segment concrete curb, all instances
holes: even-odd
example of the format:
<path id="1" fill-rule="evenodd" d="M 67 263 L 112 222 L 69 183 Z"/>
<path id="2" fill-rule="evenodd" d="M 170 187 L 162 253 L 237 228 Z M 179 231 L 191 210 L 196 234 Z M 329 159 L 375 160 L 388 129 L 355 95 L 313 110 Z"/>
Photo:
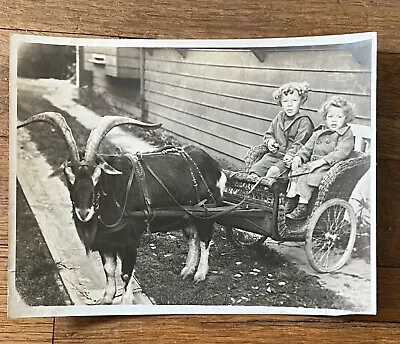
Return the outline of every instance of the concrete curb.
<path id="1" fill-rule="evenodd" d="M 100 258 L 96 252 L 87 256 L 82 244 L 79 239 L 71 215 L 71 206 L 67 189 L 58 178 L 47 178 L 53 171 L 32 141 L 26 129 L 18 129 L 17 154 L 17 176 L 19 181 L 37 221 L 54 260 L 60 269 L 60 275 L 67 289 L 72 301 L 76 305 L 83 305 L 94 304 L 102 297 L 105 286 L 105 279 Z M 153 304 L 142 291 L 134 294 L 134 302 L 138 304 Z M 117 296 L 114 301 L 118 305 L 123 287 L 121 281 L 118 286 Z M 42 187 L 46 183 L 46 188 Z M 135 289 L 141 287 L 137 285 Z"/>

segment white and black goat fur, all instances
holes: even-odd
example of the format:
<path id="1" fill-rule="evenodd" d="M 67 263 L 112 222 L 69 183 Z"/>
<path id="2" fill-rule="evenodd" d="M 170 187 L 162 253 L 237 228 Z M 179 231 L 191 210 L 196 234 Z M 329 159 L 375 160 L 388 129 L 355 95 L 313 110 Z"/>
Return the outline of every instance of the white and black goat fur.
<path id="1" fill-rule="evenodd" d="M 121 277 L 125 287 L 122 302 L 129 304 L 133 302 L 134 267 L 136 262 L 137 251 L 142 233 L 148 228 L 151 232 L 184 229 L 189 241 L 189 250 L 185 265 L 180 274 L 184 278 L 193 274 L 195 283 L 204 280 L 208 271 L 208 258 L 214 221 L 186 216 L 180 216 L 164 218 L 155 217 L 147 228 L 146 217 L 124 217 L 118 222 L 122 211 L 128 212 L 142 210 L 146 210 L 146 206 L 138 177 L 132 173 L 132 161 L 125 154 L 103 155 L 98 153 L 99 145 L 110 130 L 117 126 L 128 124 L 150 129 L 157 128 L 161 125 L 144 123 L 133 119 L 117 116 L 104 116 L 91 132 L 84 151 L 80 153 L 71 130 L 61 113 L 45 112 L 33 116 L 20 124 L 18 128 L 34 122 L 46 122 L 58 129 L 67 145 L 70 157 L 62 164 L 62 170 L 67 179 L 72 205 L 72 214 L 78 234 L 87 251 L 98 251 L 101 256 L 106 277 L 106 288 L 100 304 L 111 304 L 116 294 L 116 282 L 115 277 L 118 255 L 121 259 L 122 265 Z M 147 192 L 153 208 L 159 208 L 176 206 L 176 201 L 183 205 L 195 205 L 199 199 L 209 201 L 212 197 L 217 204 L 221 204 L 226 178 L 218 163 L 203 150 L 189 145 L 183 149 L 196 168 L 189 169 L 189 161 L 180 154 L 147 153 L 142 156 Z M 150 167 L 162 182 L 164 187 L 146 170 L 146 166 Z M 198 181 L 197 192 L 194 187 L 193 176 Z M 108 224 L 119 224 L 111 229 Z"/>

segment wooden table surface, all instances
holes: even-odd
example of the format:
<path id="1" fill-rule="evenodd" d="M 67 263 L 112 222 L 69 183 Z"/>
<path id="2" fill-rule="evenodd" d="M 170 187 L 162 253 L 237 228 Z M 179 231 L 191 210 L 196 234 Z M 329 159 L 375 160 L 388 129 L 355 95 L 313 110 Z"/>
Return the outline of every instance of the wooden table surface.
<path id="1" fill-rule="evenodd" d="M 400 231 L 400 212 L 397 208 L 400 200 L 400 0 L 303 0 L 267 0 L 261 1 L 245 0 L 166 0 L 155 2 L 140 0 L 55 1 L 33 0 L 6 1 L 0 0 L 0 155 L 1 159 L 0 188 L 0 343 L 28 342 L 41 343 L 112 343 L 149 342 L 178 343 L 190 341 L 203 343 L 316 342 L 345 343 L 400 342 Z M 161 38 L 258 38 L 350 33 L 365 31 L 378 31 L 377 141 L 378 151 L 378 215 L 377 238 L 378 270 L 378 316 L 339 317 L 341 318 L 261 315 L 100 317 L 72 318 L 54 318 L 11 320 L 6 317 L 6 293 L 8 206 L 8 39 L 11 33 L 23 33 L 53 35 L 76 35 L 80 37 Z"/>

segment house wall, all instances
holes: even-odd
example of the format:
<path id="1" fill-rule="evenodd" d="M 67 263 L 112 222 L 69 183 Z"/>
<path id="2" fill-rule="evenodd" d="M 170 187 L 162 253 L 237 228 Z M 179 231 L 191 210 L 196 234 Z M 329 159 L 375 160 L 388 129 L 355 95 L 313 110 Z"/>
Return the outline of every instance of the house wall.
<path id="1" fill-rule="evenodd" d="M 317 111 L 326 99 L 334 95 L 341 95 L 356 105 L 357 118 L 354 123 L 362 125 L 370 125 L 370 71 L 362 56 L 346 49 L 326 50 L 318 48 L 311 49 L 293 48 L 291 52 L 280 50 L 267 50 L 264 62 L 260 62 L 250 50 L 220 50 L 190 49 L 181 54 L 177 49 L 147 49 L 145 56 L 145 104 L 149 121 L 161 122 L 164 128 L 187 141 L 202 145 L 209 151 L 241 162 L 249 148 L 262 142 L 262 136 L 280 108 L 273 100 L 272 94 L 281 84 L 293 81 L 307 81 L 311 89 L 308 100 L 301 110 L 310 116 L 317 126 L 321 121 Z M 136 115 L 140 115 L 138 99 L 140 90 L 126 84 L 121 88 L 115 87 L 101 68 L 85 59 L 85 68 L 92 68 L 95 86 L 103 90 L 109 90 L 115 105 Z M 86 52 L 94 52 L 93 48 L 87 48 Z"/>
<path id="2" fill-rule="evenodd" d="M 128 104 L 131 106 L 138 106 L 139 102 L 139 90 L 140 86 L 139 73 L 139 49 L 129 48 L 103 47 L 84 47 L 84 70 L 92 72 L 92 78 L 91 83 L 96 90 L 104 94 L 108 100 L 116 106 L 121 108 L 121 104 Z M 104 56 L 104 63 L 99 59 L 94 59 L 95 56 L 99 57 Z"/>
<path id="3" fill-rule="evenodd" d="M 145 97 L 150 121 L 163 122 L 163 127 L 177 134 L 201 144 L 210 149 L 242 161 L 249 148 L 262 142 L 262 136 L 267 129 L 271 121 L 280 109 L 273 100 L 272 93 L 283 83 L 291 81 L 307 81 L 312 89 L 302 111 L 310 115 L 316 125 L 321 121 L 316 111 L 329 96 L 340 95 L 345 97 L 356 105 L 357 117 L 354 123 L 369 125 L 370 113 L 370 71 L 361 65 L 348 50 L 325 51 L 319 50 L 268 51 L 264 62 L 260 62 L 250 50 L 239 50 L 189 50 L 184 58 L 174 49 L 154 49 L 151 55 L 146 54 L 145 81 Z"/>

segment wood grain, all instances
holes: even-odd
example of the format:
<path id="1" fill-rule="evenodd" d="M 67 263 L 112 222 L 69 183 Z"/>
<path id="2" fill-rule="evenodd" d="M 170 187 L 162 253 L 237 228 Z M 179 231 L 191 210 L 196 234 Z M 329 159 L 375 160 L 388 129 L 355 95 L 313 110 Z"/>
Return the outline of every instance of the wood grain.
<path id="1" fill-rule="evenodd" d="M 178 317 L 139 317 L 128 319 L 112 318 L 71 320 L 57 319 L 56 324 L 55 343 L 110 343 L 114 342 L 123 343 L 130 343 L 134 340 L 141 343 L 153 343 L 156 337 L 158 342 L 167 343 L 187 343 L 188 341 L 202 343 L 279 343 L 283 341 L 290 343 L 299 342 L 303 343 L 307 342 L 352 343 L 358 342 L 363 343 L 383 342 L 388 343 L 396 343 L 400 332 L 400 328 L 395 325 L 369 324 L 358 322 L 351 323 L 347 322 L 327 322 L 315 320 L 294 322 L 282 320 L 264 320 L 264 317 L 254 316 L 220 316 L 216 317 L 204 316 Z M 61 326 L 62 322 L 67 322 L 66 326 Z"/>
<path id="2" fill-rule="evenodd" d="M 199 0 L 194 4 L 190 0 L 153 2 L 141 1 L 113 1 L 99 0 L 95 2 L 69 1 L 26 1 L 11 2 L 2 0 L 0 18 L 0 214 L 0 341 L 6 343 L 30 342 L 45 343 L 69 343 L 150 342 L 177 343 L 191 341 L 202 343 L 283 342 L 315 342 L 319 341 L 349 343 L 397 342 L 400 337 L 400 270 L 397 258 L 400 244 L 399 224 L 400 216 L 396 206 L 400 203 L 400 145 L 398 145 L 400 105 L 400 2 L 393 0 L 326 1 L 320 0 L 306 0 L 300 3 L 296 0 L 245 1 Z M 363 31 L 378 31 L 378 77 L 377 100 L 378 160 L 378 221 L 377 236 L 378 249 L 378 317 L 343 317 L 339 318 L 274 316 L 192 316 L 65 318 L 48 319 L 6 320 L 6 271 L 7 241 L 8 169 L 8 35 L 13 32 L 40 33 L 50 35 L 92 35 L 109 37 L 186 38 L 238 38 L 277 37 L 358 32 Z"/>
<path id="3" fill-rule="evenodd" d="M 34 343 L 51 343 L 53 334 L 53 319 L 49 318 L 45 319 L 36 319 L 33 321 L 29 319 L 20 319 L 16 320 L 7 319 L 7 288 L 6 284 L 7 278 L 7 252 L 6 241 L 4 237 L 6 225 L 5 223 L 1 223 L 1 230 L 0 261 L 0 341 L 4 343 L 20 343 L 28 341 Z"/>
<path id="4" fill-rule="evenodd" d="M 376 0 L 362 0 L 352 1 L 344 0 L 334 1 L 315 0 L 305 1 L 300 4 L 297 0 L 282 1 L 278 0 L 262 1 L 249 0 L 244 3 L 240 0 L 222 1 L 199 0 L 194 7 L 191 0 L 152 2 L 143 0 L 135 1 L 124 1 L 120 0 L 110 1 L 99 0 L 92 4 L 76 0 L 65 3 L 61 1 L 44 1 L 24 0 L 16 2 L 3 1 L 0 19 L 3 28 L 33 30 L 42 32 L 63 33 L 75 33 L 128 38 L 144 37 L 173 39 L 190 38 L 242 38 L 299 36 L 350 33 L 375 30 L 379 32 L 379 51 L 399 52 L 397 23 L 400 10 L 400 3 L 396 1 Z"/>

